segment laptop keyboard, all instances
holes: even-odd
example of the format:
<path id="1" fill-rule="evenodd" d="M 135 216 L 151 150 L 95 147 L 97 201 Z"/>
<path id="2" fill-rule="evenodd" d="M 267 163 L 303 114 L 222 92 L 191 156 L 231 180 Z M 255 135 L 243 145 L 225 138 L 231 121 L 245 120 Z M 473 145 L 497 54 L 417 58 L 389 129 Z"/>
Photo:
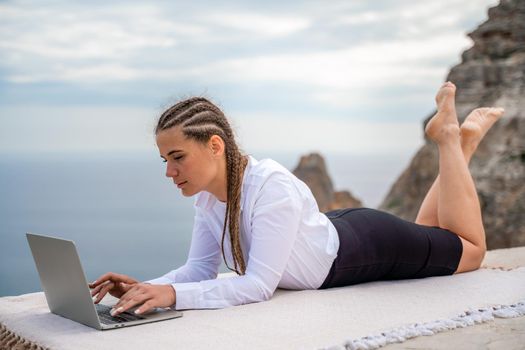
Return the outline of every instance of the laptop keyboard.
<path id="1" fill-rule="evenodd" d="M 108 324 L 113 324 L 144 319 L 144 317 L 127 312 L 122 313 L 116 316 L 111 316 L 110 312 L 112 308 L 106 305 L 95 304 L 96 309 L 101 323 Z"/>

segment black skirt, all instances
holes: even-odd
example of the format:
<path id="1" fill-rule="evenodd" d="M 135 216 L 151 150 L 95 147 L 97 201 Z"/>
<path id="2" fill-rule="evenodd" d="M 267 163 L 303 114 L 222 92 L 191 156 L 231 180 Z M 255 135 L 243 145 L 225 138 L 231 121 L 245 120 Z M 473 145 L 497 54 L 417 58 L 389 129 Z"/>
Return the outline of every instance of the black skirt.
<path id="1" fill-rule="evenodd" d="M 326 214 L 337 229 L 340 242 L 338 254 L 324 282 L 319 289 L 351 285 L 371 281 L 421 278 L 435 276 L 451 275 L 457 270 L 463 249 L 460 238 L 454 233 L 446 229 L 421 225 L 404 220 L 388 213 L 373 209 L 365 208 L 354 208 L 331 211 Z"/>

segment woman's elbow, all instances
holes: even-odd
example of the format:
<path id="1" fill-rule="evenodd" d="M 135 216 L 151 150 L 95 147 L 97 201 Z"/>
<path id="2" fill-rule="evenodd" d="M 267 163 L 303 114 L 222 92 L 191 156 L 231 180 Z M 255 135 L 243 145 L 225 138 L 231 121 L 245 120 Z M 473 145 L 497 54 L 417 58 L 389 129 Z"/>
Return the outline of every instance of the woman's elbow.
<path id="1" fill-rule="evenodd" d="M 273 292 L 263 292 L 265 293 L 261 293 L 259 302 L 267 301 L 271 299 L 273 295 Z"/>
<path id="2" fill-rule="evenodd" d="M 273 288 L 271 287 L 266 284 L 262 283 L 257 283 L 256 281 L 257 295 L 257 301 L 260 302 L 267 301 L 271 299 L 277 287 Z"/>

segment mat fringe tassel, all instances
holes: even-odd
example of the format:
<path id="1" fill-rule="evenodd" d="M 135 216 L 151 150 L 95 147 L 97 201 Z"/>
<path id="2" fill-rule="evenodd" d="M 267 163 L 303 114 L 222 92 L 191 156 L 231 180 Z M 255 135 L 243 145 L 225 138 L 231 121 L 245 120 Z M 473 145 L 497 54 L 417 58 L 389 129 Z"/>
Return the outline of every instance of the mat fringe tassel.
<path id="1" fill-rule="evenodd" d="M 0 323 L 0 350 L 50 350 L 47 348 L 45 348 L 33 342 L 26 339 L 7 329 L 4 324 Z"/>
<path id="2" fill-rule="evenodd" d="M 495 317 L 500 318 L 511 318 L 525 316 L 525 298 L 515 304 L 509 305 L 498 305 L 490 307 L 477 309 L 470 309 L 451 319 L 440 319 L 431 322 L 420 324 L 416 323 L 410 325 L 392 329 L 385 332 L 375 334 L 357 339 L 352 339 L 345 341 L 343 345 L 337 345 L 321 349 L 325 350 L 363 350 L 376 349 L 392 343 L 400 343 L 412 338 L 420 336 L 429 336 L 441 332 L 457 328 L 462 328 L 486 322 L 493 321 Z"/>

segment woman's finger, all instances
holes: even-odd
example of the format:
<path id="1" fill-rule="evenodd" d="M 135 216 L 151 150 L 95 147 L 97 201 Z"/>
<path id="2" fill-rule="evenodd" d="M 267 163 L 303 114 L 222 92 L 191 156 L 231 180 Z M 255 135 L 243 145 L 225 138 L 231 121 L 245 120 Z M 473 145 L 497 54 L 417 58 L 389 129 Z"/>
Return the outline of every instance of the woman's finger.
<path id="1" fill-rule="evenodd" d="M 134 285 L 133 285 L 121 296 L 119 301 L 118 302 L 114 307 L 114 308 L 118 308 L 125 305 L 127 303 L 131 300 L 138 295 L 143 294 L 143 292 L 140 284 L 136 284 Z"/>
<path id="2" fill-rule="evenodd" d="M 98 304 L 105 296 L 108 292 L 113 286 L 113 284 L 112 283 L 108 283 L 104 285 L 103 285 L 101 289 L 97 295 L 96 299 L 93 303 Z"/>
<path id="3" fill-rule="evenodd" d="M 124 301 L 121 300 L 119 303 L 114 306 L 112 312 L 111 310 L 111 315 L 114 316 L 126 311 L 135 306 L 142 304 L 147 300 L 147 296 L 144 294 L 135 294 L 133 297 L 128 299 Z"/>
<path id="4" fill-rule="evenodd" d="M 99 285 L 102 284 L 107 281 L 112 279 L 113 274 L 114 275 L 112 272 L 108 272 L 99 277 L 94 281 L 93 282 L 88 284 L 90 288 L 94 288 Z"/>
<path id="5" fill-rule="evenodd" d="M 100 292 L 100 290 L 109 284 L 112 284 L 112 282 L 108 280 L 103 283 L 100 284 L 96 287 L 92 289 L 91 294 L 93 296 L 94 296 Z M 114 288 L 114 284 L 113 287 L 111 288 Z"/>
<path id="6" fill-rule="evenodd" d="M 97 299 L 93 302 L 96 304 L 98 304 L 104 297 L 108 292 L 110 290 L 114 287 L 114 284 L 110 282 L 110 283 L 105 284 L 100 291 L 97 296 Z"/>
<path id="7" fill-rule="evenodd" d="M 118 282 L 123 282 L 129 284 L 133 284 L 138 283 L 138 281 L 126 275 L 114 273 L 115 272 L 108 272 L 99 277 L 98 279 L 93 282 L 89 284 L 90 288 L 93 288 L 107 281 Z"/>
<path id="8" fill-rule="evenodd" d="M 150 299 L 145 302 L 138 308 L 135 311 L 136 314 L 143 314 L 148 312 L 156 307 L 154 299 Z"/>
<path id="9" fill-rule="evenodd" d="M 93 296 L 99 292 L 102 288 L 103 287 L 108 283 L 110 283 L 106 281 L 105 283 L 100 284 L 92 289 L 91 291 L 91 295 Z"/>
<path id="10" fill-rule="evenodd" d="M 112 280 L 116 282 L 123 282 L 127 284 L 135 284 L 139 282 L 136 280 L 135 279 L 123 274 L 120 274 L 112 273 Z"/>
<path id="11" fill-rule="evenodd" d="M 98 293 L 101 288 L 101 286 L 98 286 L 94 288 L 91 291 L 91 295 L 92 297 L 96 295 Z"/>
<path id="12" fill-rule="evenodd" d="M 108 273 L 105 274 L 100 276 L 94 281 L 88 284 L 90 287 L 94 287 L 102 283 L 107 279 L 107 275 Z"/>

